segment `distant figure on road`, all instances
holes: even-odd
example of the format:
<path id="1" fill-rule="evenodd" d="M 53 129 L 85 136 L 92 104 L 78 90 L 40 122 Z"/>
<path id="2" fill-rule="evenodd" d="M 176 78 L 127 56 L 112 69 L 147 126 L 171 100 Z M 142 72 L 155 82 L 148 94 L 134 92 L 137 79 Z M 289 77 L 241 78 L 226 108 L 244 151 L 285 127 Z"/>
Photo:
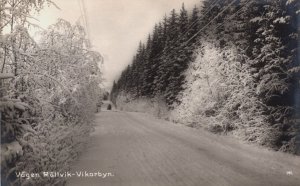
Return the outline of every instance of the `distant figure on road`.
<path id="1" fill-rule="evenodd" d="M 107 110 L 111 110 L 112 108 L 111 104 L 108 104 L 107 109 Z"/>
<path id="2" fill-rule="evenodd" d="M 100 103 L 97 103 L 96 108 L 96 112 L 97 114 L 100 110 L 101 112 L 101 107 L 103 103 L 102 102 L 98 102 Z"/>

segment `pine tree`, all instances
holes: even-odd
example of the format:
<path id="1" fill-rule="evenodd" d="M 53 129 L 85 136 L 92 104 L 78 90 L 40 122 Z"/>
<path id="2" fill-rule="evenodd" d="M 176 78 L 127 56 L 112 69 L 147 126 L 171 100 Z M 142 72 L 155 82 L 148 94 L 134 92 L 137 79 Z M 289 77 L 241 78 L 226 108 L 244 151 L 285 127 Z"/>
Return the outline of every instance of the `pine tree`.
<path id="1" fill-rule="evenodd" d="M 165 72 L 161 78 L 161 81 L 165 82 L 164 83 L 164 87 L 161 88 L 164 93 L 165 98 L 168 104 L 170 105 L 172 104 L 174 99 L 175 99 L 174 89 L 176 85 L 176 80 L 175 75 L 176 77 L 177 72 L 176 72 L 178 65 L 176 62 L 177 58 L 176 53 L 179 48 L 181 44 L 179 41 L 180 29 L 179 21 L 179 17 L 175 10 L 176 9 L 173 9 L 170 16 L 168 20 L 167 29 L 167 34 L 166 45 L 164 49 L 164 55 L 163 60 L 165 71 Z"/>
<path id="2" fill-rule="evenodd" d="M 150 56 L 152 45 L 152 39 L 150 34 L 149 34 L 146 45 L 144 55 L 143 72 L 142 79 L 143 83 L 142 87 L 142 91 L 141 95 L 144 96 L 148 96 L 149 93 L 151 89 L 150 74 Z"/>
<path id="3" fill-rule="evenodd" d="M 200 27 L 199 12 L 199 8 L 198 10 L 197 6 L 194 6 L 191 16 L 189 20 L 189 29 L 187 35 L 188 38 L 191 38 L 199 31 Z M 193 44 L 198 40 L 197 38 L 199 37 L 195 37 L 190 41 L 191 45 L 195 45 Z"/>

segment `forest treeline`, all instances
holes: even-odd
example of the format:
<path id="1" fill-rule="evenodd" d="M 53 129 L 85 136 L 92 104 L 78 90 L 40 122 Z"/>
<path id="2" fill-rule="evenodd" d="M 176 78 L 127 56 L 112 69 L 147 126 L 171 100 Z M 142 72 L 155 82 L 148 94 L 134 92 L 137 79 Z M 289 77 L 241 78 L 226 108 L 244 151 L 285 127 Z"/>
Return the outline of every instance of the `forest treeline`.
<path id="1" fill-rule="evenodd" d="M 31 23 L 33 19 L 32 13 L 41 11 L 45 6 L 56 6 L 51 0 L 0 0 L 0 71 L 0 108 L 1 130 L 1 185 L 63 185 L 65 178 L 59 178 L 43 177 L 43 171 L 62 173 L 69 170 L 70 163 L 76 158 L 88 135 L 93 128 L 92 124 L 97 102 L 100 98 L 101 90 L 99 86 L 101 82 L 101 73 L 99 64 L 103 61 L 101 55 L 91 49 L 90 43 L 83 27 L 78 24 L 73 25 L 64 20 L 59 20 L 53 25 L 39 33 L 39 39 L 31 37 L 27 28 L 34 28 L 38 26 Z M 40 176 L 28 179 L 29 174 L 39 174 Z"/>
<path id="2" fill-rule="evenodd" d="M 118 81 L 114 82 L 111 92 L 111 99 L 118 107 L 141 100 L 148 100 L 166 103 L 168 111 L 168 118 L 174 121 L 185 123 L 196 127 L 200 126 L 215 132 L 230 133 L 242 139 L 270 147 L 277 150 L 300 153 L 300 119 L 299 58 L 299 30 L 300 1 L 294 0 L 203 0 L 200 6 L 196 5 L 191 11 L 187 11 L 183 5 L 180 11 L 173 10 L 158 23 L 154 27 L 146 42 L 141 42 L 131 64 L 123 71 Z"/>

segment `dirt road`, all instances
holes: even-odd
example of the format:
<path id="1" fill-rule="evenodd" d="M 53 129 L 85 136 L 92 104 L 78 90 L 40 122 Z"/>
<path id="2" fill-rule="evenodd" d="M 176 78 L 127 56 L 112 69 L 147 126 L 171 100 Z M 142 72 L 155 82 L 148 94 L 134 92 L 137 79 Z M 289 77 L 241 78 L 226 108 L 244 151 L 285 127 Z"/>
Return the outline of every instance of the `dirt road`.
<path id="1" fill-rule="evenodd" d="M 71 172 L 85 171 L 88 173 L 97 173 L 97 176 L 86 176 L 84 177 L 72 176 L 67 183 L 67 185 L 74 186 L 78 185 L 99 186 L 206 186 L 300 186 L 300 158 L 286 154 L 270 151 L 253 145 L 249 145 L 229 137 L 214 135 L 202 130 L 199 130 L 157 119 L 145 114 L 138 113 L 112 112 L 103 112 L 97 115 L 96 125 L 96 130 L 92 135 L 87 147 L 73 167 Z"/>

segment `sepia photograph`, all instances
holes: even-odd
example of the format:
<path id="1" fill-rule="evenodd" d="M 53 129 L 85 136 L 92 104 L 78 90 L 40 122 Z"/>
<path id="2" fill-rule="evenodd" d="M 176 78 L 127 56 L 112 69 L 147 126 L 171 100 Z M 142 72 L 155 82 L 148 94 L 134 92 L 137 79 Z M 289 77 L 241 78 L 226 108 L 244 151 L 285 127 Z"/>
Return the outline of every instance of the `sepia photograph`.
<path id="1" fill-rule="evenodd" d="M 300 0 L 0 0 L 0 74 L 1 186 L 300 186 Z"/>

